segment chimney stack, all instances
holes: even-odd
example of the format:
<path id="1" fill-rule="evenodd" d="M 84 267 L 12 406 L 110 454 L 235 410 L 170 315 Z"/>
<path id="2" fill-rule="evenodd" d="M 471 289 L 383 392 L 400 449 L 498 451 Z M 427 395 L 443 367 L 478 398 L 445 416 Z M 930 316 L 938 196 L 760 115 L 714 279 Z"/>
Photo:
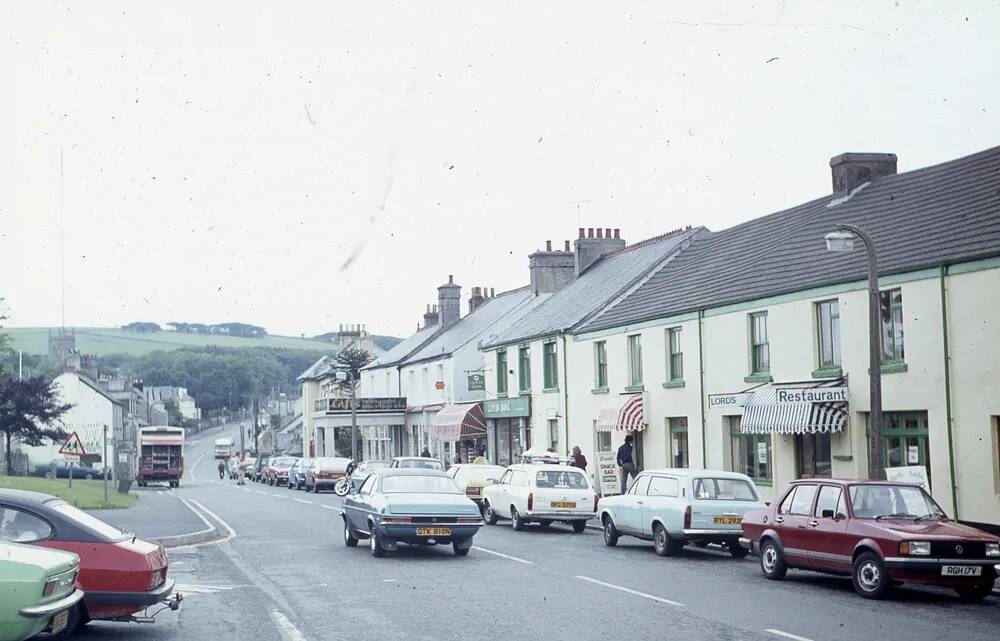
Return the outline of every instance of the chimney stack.
<path id="1" fill-rule="evenodd" d="M 480 287 L 472 287 L 472 293 L 469 299 L 469 312 L 470 314 L 474 312 L 485 302 L 485 298 L 483 294 L 483 289 Z"/>
<path id="2" fill-rule="evenodd" d="M 461 287 L 454 283 L 453 275 L 449 275 L 447 283 L 438 288 L 438 301 L 439 317 L 442 328 L 446 329 L 458 322 L 461 317 Z"/>
<path id="3" fill-rule="evenodd" d="M 537 251 L 529 255 L 530 286 L 532 294 L 553 293 L 561 289 L 573 280 L 573 252 L 552 251 L 551 241 L 546 241 L 546 251 Z M 491 288 L 490 297 L 494 294 Z"/>
<path id="4" fill-rule="evenodd" d="M 423 314 L 424 326 L 425 328 L 433 326 L 438 323 L 438 316 L 436 310 L 432 311 L 432 305 L 428 304 L 426 307 L 426 311 L 424 315 Z"/>
<path id="5" fill-rule="evenodd" d="M 849 193 L 861 184 L 886 176 L 897 174 L 897 155 L 889 153 L 844 153 L 834 157 L 830 161 L 832 176 L 832 184 L 834 193 Z"/>
<path id="6" fill-rule="evenodd" d="M 574 276 L 578 277 L 592 264 L 603 256 L 622 249 L 626 246 L 626 242 L 620 238 L 620 229 L 614 228 L 612 237 L 612 228 L 597 228 L 596 237 L 593 233 L 593 228 L 588 228 L 588 233 L 586 237 L 581 236 L 574 243 Z"/>

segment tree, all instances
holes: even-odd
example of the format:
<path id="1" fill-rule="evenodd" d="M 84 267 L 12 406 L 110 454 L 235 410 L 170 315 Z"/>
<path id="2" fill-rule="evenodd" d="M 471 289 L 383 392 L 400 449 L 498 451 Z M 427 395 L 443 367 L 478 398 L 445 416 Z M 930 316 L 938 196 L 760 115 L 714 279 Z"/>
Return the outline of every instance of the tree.
<path id="1" fill-rule="evenodd" d="M 12 469 L 12 441 L 15 437 L 28 446 L 40 446 L 46 439 L 56 441 L 66 437 L 66 432 L 52 424 L 59 420 L 73 405 L 60 403 L 58 399 L 58 391 L 54 382 L 41 377 L 33 377 L 22 381 L 0 378 L 0 430 L 5 436 L 6 445 L 5 456 L 7 472 L 10 476 Z"/>
<path id="2" fill-rule="evenodd" d="M 174 426 L 183 426 L 184 419 L 179 409 L 178 403 L 175 399 L 171 398 L 164 401 L 164 407 L 168 415 L 168 424 Z"/>
<path id="3" fill-rule="evenodd" d="M 4 358 L 12 352 L 10 335 L 3 332 L 3 321 L 7 320 L 7 317 L 4 313 L 2 308 L 4 299 L 0 296 L 0 377 L 4 376 L 4 367 L 3 362 Z"/>
<path id="4" fill-rule="evenodd" d="M 350 348 L 340 351 L 335 358 L 336 365 L 340 368 L 349 369 L 352 373 L 355 387 L 360 384 L 361 377 L 360 370 L 374 359 L 372 355 L 366 350 L 355 348 Z M 339 388 L 346 392 L 350 392 L 351 388 L 351 379 L 339 380 Z"/>

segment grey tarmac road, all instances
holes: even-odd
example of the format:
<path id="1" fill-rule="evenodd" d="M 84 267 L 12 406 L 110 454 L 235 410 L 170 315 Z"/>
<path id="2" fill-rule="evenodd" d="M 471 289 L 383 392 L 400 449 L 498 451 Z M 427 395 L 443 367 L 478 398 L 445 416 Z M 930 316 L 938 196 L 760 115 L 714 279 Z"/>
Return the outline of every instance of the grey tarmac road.
<path id="1" fill-rule="evenodd" d="M 605 547 L 599 532 L 576 534 L 563 527 L 514 533 L 507 524 L 483 528 L 476 538 L 476 547 L 467 558 L 454 557 L 450 548 L 405 548 L 386 559 L 372 559 L 365 547 L 347 548 L 343 543 L 338 498 L 249 483 L 241 488 L 229 481 L 219 482 L 209 450 L 216 435 L 208 432 L 187 453 L 191 473 L 175 494 L 205 507 L 235 530 L 235 537 L 224 542 L 170 551 L 172 573 L 188 597 L 179 613 L 166 613 L 156 625 L 91 624 L 82 639 L 283 639 L 287 641 L 384 639 L 388 640 L 497 639 L 806 639 L 816 641 L 863 639 L 919 641 L 935 639 L 994 640 L 1000 637 L 1000 597 L 993 596 L 978 606 L 963 605 L 949 591 L 902 589 L 888 602 L 870 602 L 855 596 L 848 580 L 792 571 L 784 582 L 765 582 L 753 558 L 737 562 L 721 551 L 686 550 L 676 558 L 659 559 L 648 544 L 624 538 L 615 549 Z"/>

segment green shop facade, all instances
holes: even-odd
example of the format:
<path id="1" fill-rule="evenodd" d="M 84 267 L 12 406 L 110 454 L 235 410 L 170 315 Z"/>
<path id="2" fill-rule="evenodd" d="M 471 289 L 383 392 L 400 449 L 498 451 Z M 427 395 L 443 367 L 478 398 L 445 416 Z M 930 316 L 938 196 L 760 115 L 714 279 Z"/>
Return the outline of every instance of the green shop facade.
<path id="1" fill-rule="evenodd" d="M 483 402 L 484 414 L 487 421 L 487 441 L 488 447 L 487 456 L 491 463 L 506 466 L 516 462 L 521 453 L 531 447 L 530 409 L 530 395 L 507 398 L 490 399 Z"/>

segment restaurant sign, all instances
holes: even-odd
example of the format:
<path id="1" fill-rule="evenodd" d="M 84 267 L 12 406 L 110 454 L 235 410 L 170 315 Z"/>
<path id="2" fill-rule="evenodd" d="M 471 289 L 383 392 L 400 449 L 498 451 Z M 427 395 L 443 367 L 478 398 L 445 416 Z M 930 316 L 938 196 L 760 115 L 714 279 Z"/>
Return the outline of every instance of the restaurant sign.
<path id="1" fill-rule="evenodd" d="M 530 415 L 530 409 L 529 396 L 522 396 L 506 399 L 490 399 L 483 402 L 484 412 L 485 418 L 503 418 L 526 417 Z"/>
<path id="2" fill-rule="evenodd" d="M 406 397 L 369 397 L 355 399 L 355 407 L 358 412 L 393 412 L 406 411 Z M 351 412 L 351 398 L 324 398 L 316 401 L 317 410 L 329 413 Z"/>
<path id="3" fill-rule="evenodd" d="M 775 399 L 778 404 L 821 403 L 848 402 L 847 387 L 810 387 L 808 388 L 775 388 Z"/>

